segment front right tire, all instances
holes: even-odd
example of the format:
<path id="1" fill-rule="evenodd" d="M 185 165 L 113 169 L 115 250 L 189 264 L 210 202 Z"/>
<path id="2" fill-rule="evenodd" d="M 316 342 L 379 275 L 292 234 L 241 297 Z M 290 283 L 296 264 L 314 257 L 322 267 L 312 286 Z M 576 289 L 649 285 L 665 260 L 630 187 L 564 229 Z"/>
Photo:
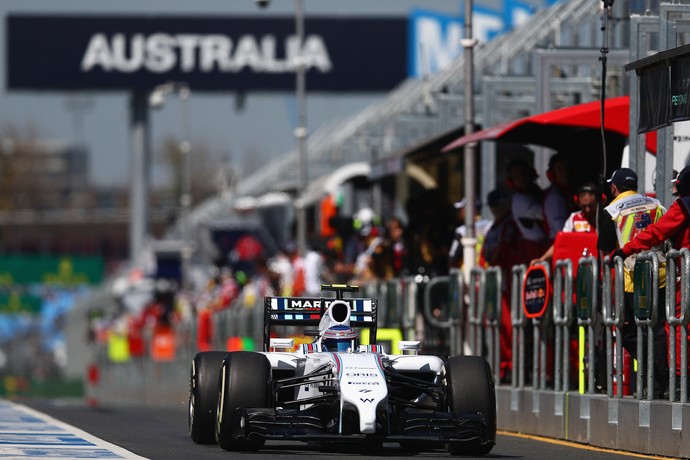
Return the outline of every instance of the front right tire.
<path id="1" fill-rule="evenodd" d="M 496 405 L 495 386 L 489 364 L 480 356 L 457 356 L 449 359 L 445 366 L 446 392 L 446 399 L 448 410 L 457 414 L 473 412 L 483 414 L 487 428 L 487 438 L 480 444 L 451 443 L 449 447 L 450 453 L 454 455 L 484 455 L 490 452 L 495 444 L 496 438 Z"/>

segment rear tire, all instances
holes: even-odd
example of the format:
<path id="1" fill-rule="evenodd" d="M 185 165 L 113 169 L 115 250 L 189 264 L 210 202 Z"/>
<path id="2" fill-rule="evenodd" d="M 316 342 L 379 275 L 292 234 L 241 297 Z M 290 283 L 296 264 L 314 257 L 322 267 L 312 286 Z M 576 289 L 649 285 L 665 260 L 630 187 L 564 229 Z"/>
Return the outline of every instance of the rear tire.
<path id="1" fill-rule="evenodd" d="M 227 354 L 220 371 L 220 378 L 216 430 L 216 441 L 223 449 L 233 451 L 250 451 L 257 450 L 264 445 L 264 439 L 248 439 L 244 437 L 244 430 L 242 418 L 239 408 L 264 408 L 268 406 L 271 375 L 271 366 L 264 354 L 240 351 Z"/>
<path id="2" fill-rule="evenodd" d="M 476 445 L 468 445 L 464 443 L 450 443 L 449 448 L 450 453 L 454 455 L 484 455 L 490 452 L 495 444 L 496 438 L 496 404 L 495 387 L 489 364 L 482 357 L 474 356 L 457 356 L 449 359 L 445 366 L 446 372 L 446 393 L 448 411 L 456 413 L 477 412 L 484 415 L 487 426 L 487 438 L 484 443 Z"/>
<path id="3" fill-rule="evenodd" d="M 215 426 L 219 377 L 221 366 L 227 352 L 212 351 L 214 352 L 202 352 L 197 354 L 192 361 L 190 374 L 188 428 L 193 441 L 199 444 L 215 444 Z"/>

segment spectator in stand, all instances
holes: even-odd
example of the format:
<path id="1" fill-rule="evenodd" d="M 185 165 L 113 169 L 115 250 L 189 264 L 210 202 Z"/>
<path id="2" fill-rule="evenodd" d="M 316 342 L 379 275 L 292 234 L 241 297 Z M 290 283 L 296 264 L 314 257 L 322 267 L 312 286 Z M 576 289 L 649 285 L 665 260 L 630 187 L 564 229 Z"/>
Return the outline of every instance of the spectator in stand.
<path id="1" fill-rule="evenodd" d="M 544 232 L 544 218 L 542 204 L 543 191 L 536 185 L 537 174 L 533 167 L 523 160 L 519 159 L 511 162 L 508 166 L 506 183 L 513 192 L 510 204 L 511 212 L 517 226 L 521 239 L 520 243 L 516 247 L 517 263 L 528 263 L 542 254 L 546 248 L 546 236 Z"/>
<path id="2" fill-rule="evenodd" d="M 626 251 L 615 251 L 625 247 L 627 243 L 644 233 L 649 226 L 657 222 L 666 211 L 658 200 L 644 196 L 637 192 L 638 184 L 637 174 L 629 168 L 616 169 L 609 180 L 613 201 L 605 208 L 599 223 L 599 236 L 597 246 L 602 255 L 624 255 Z M 668 386 L 667 337 L 664 327 L 665 319 L 665 264 L 659 264 L 659 319 L 654 329 L 654 398 L 661 398 Z M 637 328 L 634 321 L 633 298 L 634 287 L 633 282 L 634 258 L 626 257 L 624 261 L 624 297 L 625 321 L 622 327 L 623 346 L 634 359 L 637 355 Z"/>
<path id="3" fill-rule="evenodd" d="M 510 373 L 512 366 L 512 327 L 510 307 L 510 299 L 512 283 L 512 268 L 517 262 L 515 258 L 515 249 L 520 243 L 519 231 L 510 211 L 510 199 L 507 193 L 500 190 L 493 190 L 488 194 L 487 203 L 494 218 L 486 231 L 480 257 L 480 265 L 485 267 L 496 266 L 500 268 L 502 277 L 501 295 L 502 299 L 501 304 L 500 346 L 501 352 L 500 362 L 502 378 L 506 378 Z"/>
<path id="4" fill-rule="evenodd" d="M 577 201 L 580 211 L 572 212 L 565 222 L 562 228 L 562 232 L 592 233 L 596 231 L 596 209 L 597 211 L 596 186 L 592 183 L 586 183 L 579 187 L 577 191 Z M 543 255 L 538 258 L 531 261 L 531 264 L 552 260 L 554 251 L 554 244 L 552 244 Z"/>
<path id="5" fill-rule="evenodd" d="M 550 157 L 548 168 L 546 174 L 551 184 L 545 193 L 543 203 L 543 210 L 546 236 L 550 245 L 555 241 L 556 235 L 563 227 L 570 214 L 576 210 L 571 195 L 572 195 L 570 183 L 570 165 L 565 155 L 558 153 Z"/>
<path id="6" fill-rule="evenodd" d="M 668 239 L 674 249 L 690 248 L 690 166 L 686 166 L 672 181 L 675 199 L 665 214 L 655 223 L 650 225 L 642 232 L 638 233 L 621 248 L 614 250 L 611 254 L 611 260 L 618 255 L 624 259 L 639 252 L 651 249 L 661 244 Z M 680 278 L 676 277 L 676 317 L 681 313 L 680 297 L 681 291 Z M 676 350 L 680 350 L 680 328 L 677 328 L 675 339 L 677 343 Z M 676 354 L 676 373 L 680 374 L 680 353 Z M 666 334 L 670 334 L 669 325 L 665 324 Z"/>

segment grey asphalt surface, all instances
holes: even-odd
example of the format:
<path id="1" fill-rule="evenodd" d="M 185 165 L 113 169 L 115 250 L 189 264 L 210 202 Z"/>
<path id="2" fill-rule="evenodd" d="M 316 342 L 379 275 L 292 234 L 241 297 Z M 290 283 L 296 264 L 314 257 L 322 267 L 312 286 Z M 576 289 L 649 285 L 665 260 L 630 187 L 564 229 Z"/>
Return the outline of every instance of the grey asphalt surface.
<path id="1" fill-rule="evenodd" d="M 152 459 L 233 459 L 241 458 L 262 459 L 289 459 L 301 457 L 320 460 L 335 457 L 355 457 L 361 459 L 372 459 L 386 457 L 404 459 L 427 458 L 449 458 L 449 454 L 443 451 L 429 452 L 412 455 L 392 443 L 386 443 L 381 451 L 374 454 L 345 452 L 321 452 L 300 442 L 270 442 L 258 453 L 235 453 L 227 452 L 214 445 L 198 445 L 192 442 L 187 431 L 187 405 L 164 408 L 136 407 L 89 407 L 80 401 L 48 400 L 19 400 L 15 402 L 26 405 L 88 432 L 111 443 L 118 445 L 136 454 Z M 480 458 L 491 459 L 558 460 L 618 460 L 646 458 L 659 458 L 582 447 L 576 444 L 557 443 L 505 433 L 499 433 L 496 445 L 489 455 Z M 468 459 L 473 457 L 459 457 Z"/>

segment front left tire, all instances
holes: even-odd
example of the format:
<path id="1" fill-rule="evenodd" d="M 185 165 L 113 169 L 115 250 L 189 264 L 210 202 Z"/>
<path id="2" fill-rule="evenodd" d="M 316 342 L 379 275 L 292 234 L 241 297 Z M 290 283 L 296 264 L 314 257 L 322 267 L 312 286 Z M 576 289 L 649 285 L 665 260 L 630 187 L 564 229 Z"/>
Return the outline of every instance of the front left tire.
<path id="1" fill-rule="evenodd" d="M 242 408 L 264 408 L 268 406 L 270 399 L 271 366 L 267 358 L 261 353 L 240 351 L 228 353 L 221 366 L 216 427 L 216 441 L 223 449 L 231 451 L 256 451 L 266 442 L 262 439 L 248 439 L 245 434 L 242 417 Z"/>

